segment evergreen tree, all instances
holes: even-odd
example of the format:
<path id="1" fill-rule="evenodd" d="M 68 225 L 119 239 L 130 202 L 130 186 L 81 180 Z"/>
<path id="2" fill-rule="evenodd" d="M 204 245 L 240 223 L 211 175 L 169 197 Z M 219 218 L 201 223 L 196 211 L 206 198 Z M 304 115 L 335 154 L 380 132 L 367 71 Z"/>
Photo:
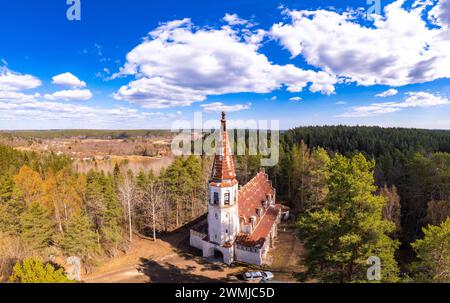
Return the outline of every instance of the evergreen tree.
<path id="1" fill-rule="evenodd" d="M 66 231 L 65 231 L 64 235 L 60 236 L 59 241 L 58 241 L 64 251 L 66 255 L 73 256 L 77 256 L 84 260 L 90 259 L 92 253 L 96 252 L 97 246 L 97 237 L 95 233 L 92 229 L 92 224 L 87 216 L 80 211 L 75 212 L 68 222 Z"/>
<path id="2" fill-rule="evenodd" d="M 361 153 L 349 159 L 337 154 L 331 161 L 328 185 L 329 191 L 325 207 L 320 210 L 312 211 L 299 220 L 298 225 L 302 238 L 308 251 L 307 262 L 309 273 L 325 282 L 343 282 L 366 281 L 367 266 L 366 262 L 370 256 L 376 256 L 380 258 L 382 263 L 382 280 L 388 282 L 398 281 L 397 275 L 398 269 L 394 257 L 394 253 L 398 246 L 398 242 L 389 238 L 388 234 L 393 231 L 394 227 L 392 223 L 382 219 L 382 209 L 385 203 L 384 198 L 374 195 L 375 189 L 373 175 L 374 161 L 368 161 Z"/>
<path id="3" fill-rule="evenodd" d="M 190 176 L 185 168 L 183 158 L 176 158 L 172 165 L 166 169 L 162 177 L 162 181 L 164 182 L 167 187 L 169 193 L 169 197 L 172 202 L 173 200 L 174 208 L 172 212 L 175 216 L 175 226 L 177 227 L 181 225 L 184 221 L 184 217 L 182 211 L 183 202 L 189 199 L 191 193 L 190 186 Z"/>
<path id="4" fill-rule="evenodd" d="M 122 239 L 121 234 L 121 230 L 120 221 L 122 217 L 122 210 L 120 206 L 114 186 L 112 178 L 108 176 L 105 176 L 102 181 L 103 189 L 103 196 L 105 208 L 102 214 L 102 239 L 107 249 L 110 253 L 115 254 L 115 250 Z"/>
<path id="5" fill-rule="evenodd" d="M 324 207 L 326 198 L 328 194 L 328 186 L 327 184 L 329 176 L 329 172 L 330 158 L 328 154 L 324 149 L 320 148 L 315 148 L 311 153 L 309 164 L 307 171 L 307 182 L 305 185 L 305 196 L 304 209 L 305 211 L 317 209 Z"/>
<path id="6" fill-rule="evenodd" d="M 121 234 L 120 221 L 122 213 L 117 197 L 112 178 L 104 174 L 91 171 L 88 173 L 87 180 L 86 193 L 87 213 L 91 218 L 95 228 L 99 234 L 101 239 L 101 243 L 107 252 L 114 255 L 117 247 L 121 240 Z"/>
<path id="7" fill-rule="evenodd" d="M 23 238 L 30 243 L 30 245 L 36 249 L 41 249 L 47 247 L 51 243 L 54 232 L 54 224 L 49 213 L 47 209 L 40 204 L 34 201 L 22 215 L 20 219 L 21 225 L 21 229 Z"/>
<path id="8" fill-rule="evenodd" d="M 417 281 L 438 282 L 450 282 L 450 218 L 448 218 L 439 226 L 434 226 L 430 225 L 423 229 L 424 237 L 423 239 L 416 240 L 412 245 L 420 261 L 412 265 L 414 271 L 415 277 Z"/>
<path id="9" fill-rule="evenodd" d="M 0 177 L 0 232 L 11 233 L 16 234 L 20 232 L 20 215 L 24 210 L 25 206 L 22 200 L 18 199 L 19 194 L 17 189 L 11 176 L 6 175 Z"/>

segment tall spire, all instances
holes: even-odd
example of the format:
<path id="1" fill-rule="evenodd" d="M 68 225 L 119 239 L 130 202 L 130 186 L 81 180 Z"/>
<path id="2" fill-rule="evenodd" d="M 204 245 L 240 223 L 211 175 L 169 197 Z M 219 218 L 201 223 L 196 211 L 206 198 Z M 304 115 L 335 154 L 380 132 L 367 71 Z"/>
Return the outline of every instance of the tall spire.
<path id="1" fill-rule="evenodd" d="M 230 146 L 228 140 L 228 136 L 226 124 L 226 116 L 225 112 L 222 112 L 221 128 L 218 141 L 216 147 L 216 152 L 214 160 L 211 179 L 215 181 L 230 180 L 236 179 L 233 161 L 233 157 Z"/>

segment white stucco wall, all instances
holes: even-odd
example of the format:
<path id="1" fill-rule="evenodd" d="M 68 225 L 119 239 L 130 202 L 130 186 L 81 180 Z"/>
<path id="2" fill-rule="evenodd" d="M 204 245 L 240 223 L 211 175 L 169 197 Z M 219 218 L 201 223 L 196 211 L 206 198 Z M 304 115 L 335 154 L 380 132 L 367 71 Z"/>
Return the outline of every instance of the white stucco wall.
<path id="1" fill-rule="evenodd" d="M 205 241 L 201 240 L 207 235 L 203 235 L 191 229 L 190 232 L 190 246 L 197 248 L 201 250 L 203 249 L 203 242 Z"/>
<path id="2" fill-rule="evenodd" d="M 208 233 L 210 241 L 223 245 L 227 242 L 233 243 L 240 230 L 237 198 L 235 202 L 235 196 L 237 193 L 238 184 L 233 186 L 224 188 L 220 187 L 210 186 L 210 200 L 208 204 Z M 225 193 L 230 193 L 230 205 L 225 205 L 224 202 Z M 214 193 L 219 193 L 219 205 L 214 204 Z"/>
<path id="3" fill-rule="evenodd" d="M 261 265 L 262 261 L 261 250 L 256 250 L 256 252 L 250 251 L 245 250 L 238 247 L 235 247 L 235 259 L 238 261 L 256 265 Z"/>

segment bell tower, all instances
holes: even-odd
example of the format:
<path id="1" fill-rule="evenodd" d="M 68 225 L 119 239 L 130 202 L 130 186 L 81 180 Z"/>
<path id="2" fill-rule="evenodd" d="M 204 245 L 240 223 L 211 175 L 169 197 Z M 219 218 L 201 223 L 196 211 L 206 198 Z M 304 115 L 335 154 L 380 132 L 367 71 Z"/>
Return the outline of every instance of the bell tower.
<path id="1" fill-rule="evenodd" d="M 239 232 L 238 197 L 238 182 L 236 178 L 233 161 L 233 157 L 229 142 L 226 123 L 226 115 L 222 111 L 221 127 L 216 149 L 209 187 L 208 216 L 208 231 L 209 241 L 222 245 L 229 243 L 233 243 Z"/>

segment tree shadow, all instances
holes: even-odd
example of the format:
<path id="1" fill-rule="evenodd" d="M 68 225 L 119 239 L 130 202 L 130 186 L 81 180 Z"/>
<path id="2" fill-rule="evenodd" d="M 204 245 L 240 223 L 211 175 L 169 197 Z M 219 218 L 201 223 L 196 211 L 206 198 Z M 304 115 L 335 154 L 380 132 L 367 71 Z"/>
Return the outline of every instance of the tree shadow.
<path id="1" fill-rule="evenodd" d="M 194 274 L 195 268 L 194 266 L 189 266 L 184 269 L 176 266 L 167 262 L 163 263 L 159 263 L 149 259 L 141 258 L 140 260 L 141 262 L 137 270 L 149 277 L 150 282 L 155 283 L 217 283 L 226 282 L 228 279 L 214 279 L 207 277 Z"/>

